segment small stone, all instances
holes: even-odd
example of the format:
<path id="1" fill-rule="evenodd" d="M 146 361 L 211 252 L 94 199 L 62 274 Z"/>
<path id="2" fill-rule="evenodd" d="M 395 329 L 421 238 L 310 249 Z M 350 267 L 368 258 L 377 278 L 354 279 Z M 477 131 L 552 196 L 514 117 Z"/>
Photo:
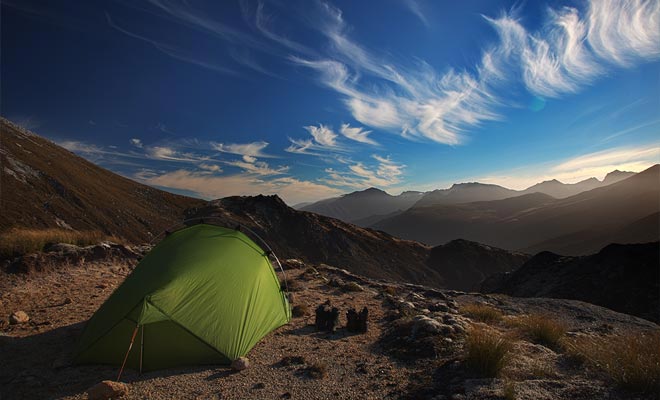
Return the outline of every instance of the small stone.
<path id="1" fill-rule="evenodd" d="M 27 323 L 30 319 L 30 318 L 26 312 L 22 311 L 16 311 L 9 317 L 10 324 L 20 324 Z"/>
<path id="2" fill-rule="evenodd" d="M 70 298 L 68 297 L 64 299 L 62 304 L 65 305 L 70 304 L 74 301 Z"/>
<path id="3" fill-rule="evenodd" d="M 284 393 L 279 397 L 283 399 L 288 399 L 292 398 L 292 396 L 290 392 L 286 392 Z"/>
<path id="4" fill-rule="evenodd" d="M 100 289 L 106 289 L 107 287 L 107 285 L 105 284 L 99 284 L 95 286 L 95 288 Z"/>
<path id="5" fill-rule="evenodd" d="M 260 382 L 261 383 L 257 383 L 252 386 L 253 389 L 263 389 L 265 388 L 265 384 Z"/>
<path id="6" fill-rule="evenodd" d="M 116 399 L 124 396 L 128 394 L 129 392 L 128 386 L 124 383 L 106 380 L 93 386 L 87 390 L 88 398 L 90 400 L 101 400 Z"/>
<path id="7" fill-rule="evenodd" d="M 240 357 L 231 362 L 231 368 L 236 371 L 241 371 L 247 369 L 249 366 L 249 361 L 247 357 Z"/>

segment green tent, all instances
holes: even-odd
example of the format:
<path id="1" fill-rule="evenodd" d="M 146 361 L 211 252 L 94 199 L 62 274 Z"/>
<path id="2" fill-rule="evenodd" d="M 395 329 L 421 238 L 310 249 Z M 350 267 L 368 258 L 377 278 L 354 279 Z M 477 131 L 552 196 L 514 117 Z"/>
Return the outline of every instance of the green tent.
<path id="1" fill-rule="evenodd" d="M 227 363 L 248 353 L 257 342 L 272 330 L 289 322 L 290 309 L 284 292 L 266 253 L 244 234 L 238 231 L 207 224 L 199 224 L 171 233 L 148 253 L 135 269 L 90 319 L 82 335 L 74 359 L 76 363 L 93 363 L 121 365 L 127 356 L 126 366 L 138 370 L 151 370 L 183 365 Z"/>

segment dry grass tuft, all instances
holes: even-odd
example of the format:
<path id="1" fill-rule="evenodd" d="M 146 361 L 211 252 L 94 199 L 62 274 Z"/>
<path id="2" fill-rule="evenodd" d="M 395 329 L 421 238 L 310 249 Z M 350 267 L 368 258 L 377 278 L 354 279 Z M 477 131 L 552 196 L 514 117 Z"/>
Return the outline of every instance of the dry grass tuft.
<path id="1" fill-rule="evenodd" d="M 123 243 L 124 241 L 113 236 L 108 236 L 98 231 L 77 231 L 51 228 L 47 229 L 12 228 L 4 232 L 0 233 L 0 256 L 6 257 L 15 256 L 37 251 L 43 250 L 44 246 L 50 243 L 65 243 L 83 246 L 95 244 L 107 240 L 118 243 Z"/>
<path id="2" fill-rule="evenodd" d="M 560 342 L 565 335 L 567 330 L 566 324 L 549 316 L 541 314 L 531 314 L 519 317 L 513 320 L 513 324 L 519 328 L 532 342 L 551 348 L 555 349 L 559 348 Z"/>
<path id="3" fill-rule="evenodd" d="M 604 372 L 609 378 L 625 389 L 637 392 L 660 393 L 660 330 L 652 333 L 631 333 L 620 335 L 611 335 L 600 337 L 576 337 L 565 343 L 565 347 L 569 355 Z"/>
<path id="4" fill-rule="evenodd" d="M 384 293 L 389 295 L 394 296 L 397 294 L 397 289 L 393 286 L 386 286 L 383 290 Z"/>
<path id="5" fill-rule="evenodd" d="M 475 303 L 469 303 L 471 304 L 466 304 L 460 307 L 460 312 L 477 321 L 487 323 L 495 323 L 500 321 L 503 319 L 503 315 L 501 311 L 491 306 L 485 304 Z"/>
<path id="6" fill-rule="evenodd" d="M 497 377 L 508 361 L 512 344 L 509 339 L 502 336 L 493 330 L 477 327 L 473 327 L 467 334 L 465 346 L 466 351 L 465 358 L 465 365 L 473 372 L 483 377 Z"/>
<path id="7" fill-rule="evenodd" d="M 292 316 L 296 318 L 298 318 L 306 316 L 310 314 L 310 312 L 309 307 L 305 304 L 301 304 L 299 305 L 295 305 L 292 309 Z"/>

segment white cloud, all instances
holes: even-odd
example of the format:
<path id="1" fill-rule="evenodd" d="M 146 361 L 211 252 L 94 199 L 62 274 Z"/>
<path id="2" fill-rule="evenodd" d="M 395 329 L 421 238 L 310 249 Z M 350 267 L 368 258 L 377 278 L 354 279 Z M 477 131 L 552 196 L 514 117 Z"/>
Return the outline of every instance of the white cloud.
<path id="1" fill-rule="evenodd" d="M 378 187 L 382 188 L 391 186 L 400 183 L 405 165 L 397 163 L 388 158 L 373 155 L 372 158 L 377 161 L 377 165 L 366 165 L 360 162 L 349 165 L 347 170 L 342 171 L 338 171 L 332 168 L 326 169 L 327 176 L 321 179 L 321 181 L 331 186 L 355 189 L 364 189 L 370 187 Z"/>
<path id="2" fill-rule="evenodd" d="M 225 153 L 239 155 L 249 157 L 244 161 L 249 162 L 248 159 L 274 157 L 262 152 L 270 143 L 263 141 L 254 141 L 256 142 L 244 143 L 231 143 L 227 144 L 214 142 L 211 142 L 211 147 L 216 150 Z"/>
<path id="3" fill-rule="evenodd" d="M 328 39 L 332 50 L 324 57 L 313 60 L 291 55 L 290 60 L 297 64 L 317 71 L 322 84 L 345 96 L 345 103 L 355 119 L 368 126 L 396 132 L 407 138 L 421 138 L 452 145 L 464 142 L 464 132 L 487 121 L 500 119 L 498 110 L 504 107 L 516 107 L 518 103 L 511 95 L 511 86 L 521 82 L 533 94 L 546 97 L 556 97 L 575 92 L 607 72 L 607 64 L 629 65 L 636 59 L 652 59 L 660 56 L 660 1 L 627 1 L 591 0 L 584 16 L 575 8 L 548 9 L 546 19 L 538 31 L 528 31 L 511 12 L 498 18 L 485 17 L 499 35 L 499 42 L 483 51 L 480 61 L 471 72 L 450 69 L 442 75 L 422 60 L 412 67 L 400 65 L 378 56 L 352 40 L 341 10 L 321 2 L 323 17 L 315 26 Z"/>
<path id="4" fill-rule="evenodd" d="M 245 172 L 249 174 L 261 176 L 282 175 L 289 171 L 289 166 L 281 166 L 274 168 L 270 167 L 266 162 L 255 161 L 257 162 L 235 161 L 225 161 L 224 164 L 242 169 Z"/>
<path id="5" fill-rule="evenodd" d="M 629 66 L 638 58 L 652 59 L 660 57 L 660 3 L 656 0 L 631 0 L 627 1 L 617 0 L 593 0 L 589 2 L 588 16 L 588 40 L 591 47 L 598 56 L 605 60 L 611 61 L 622 66 Z"/>
<path id="6" fill-rule="evenodd" d="M 337 135 L 328 127 L 320 123 L 319 126 L 307 126 L 303 127 L 313 136 L 315 142 L 324 147 L 337 147 L 336 139 Z"/>
<path id="7" fill-rule="evenodd" d="M 55 142 L 60 146 L 72 152 L 76 153 L 80 153 L 90 155 L 101 154 L 105 154 L 109 152 L 96 145 L 78 141 L 68 140 Z"/>
<path id="8" fill-rule="evenodd" d="M 303 202 L 310 202 L 342 194 L 341 190 L 324 185 L 291 177 L 284 177 L 265 180 L 251 174 L 240 174 L 225 176 L 215 176 L 181 169 L 161 174 L 144 176 L 143 182 L 148 184 L 175 189 L 187 190 L 197 193 L 202 197 L 210 199 L 238 195 L 256 195 L 260 194 L 269 195 L 276 194 L 282 198 L 286 203 L 291 205 Z"/>
<path id="9" fill-rule="evenodd" d="M 324 152 L 344 152 L 347 150 L 337 142 L 338 135 L 329 127 L 320 123 L 319 126 L 305 126 L 304 129 L 308 131 L 312 137 L 312 139 L 295 139 L 289 138 L 291 145 L 286 148 L 285 151 L 292 153 L 322 156 Z"/>
<path id="10" fill-rule="evenodd" d="M 181 162 L 197 162 L 210 160 L 209 156 L 198 155 L 190 152 L 182 152 L 170 146 L 152 146 L 145 149 L 147 157 L 158 160 Z"/>
<path id="11" fill-rule="evenodd" d="M 420 4 L 419 0 L 402 0 L 404 5 L 409 9 L 409 11 L 413 14 L 427 27 L 429 26 L 428 20 Z"/>
<path id="12" fill-rule="evenodd" d="M 369 138 L 369 134 L 373 131 L 364 130 L 364 127 L 352 127 L 348 124 L 342 124 L 340 131 L 342 135 L 352 140 L 362 143 L 374 145 L 378 145 L 373 139 Z"/>
<path id="13" fill-rule="evenodd" d="M 139 148 L 143 148 L 143 144 L 141 140 L 137 138 L 131 138 L 130 140 L 130 144 L 135 147 Z"/>
<path id="14" fill-rule="evenodd" d="M 219 173 L 223 172 L 222 168 L 219 166 L 215 164 L 214 164 L 203 163 L 198 165 L 198 169 L 199 168 L 210 173 Z"/>

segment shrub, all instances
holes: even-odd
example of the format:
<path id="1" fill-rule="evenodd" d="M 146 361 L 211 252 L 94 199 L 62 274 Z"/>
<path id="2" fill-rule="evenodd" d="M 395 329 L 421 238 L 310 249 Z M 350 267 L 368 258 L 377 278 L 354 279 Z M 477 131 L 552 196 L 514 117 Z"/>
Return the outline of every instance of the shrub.
<path id="1" fill-rule="evenodd" d="M 565 344 L 567 352 L 575 359 L 580 360 L 600 370 L 621 387 L 630 391 L 656 393 L 660 392 L 660 330 L 652 333 L 630 333 L 619 335 L 611 335 L 600 337 L 577 337 L 572 339 Z"/>
<path id="2" fill-rule="evenodd" d="M 468 369 L 482 377 L 497 377 L 508 360 L 510 351 L 512 346 L 509 340 L 494 331 L 476 327 L 473 327 L 467 334 L 465 346 L 466 350 L 465 359 L 465 363 Z"/>
<path id="3" fill-rule="evenodd" d="M 550 348 L 558 348 L 561 340 L 564 336 L 567 330 L 566 325 L 562 322 L 542 314 L 530 314 L 516 319 L 515 323 L 532 342 L 543 345 Z"/>
<path id="4" fill-rule="evenodd" d="M 383 290 L 384 293 L 389 295 L 391 296 L 395 296 L 397 293 L 397 289 L 393 286 L 386 286 Z"/>
<path id="5" fill-rule="evenodd" d="M 46 244 L 53 243 L 67 243 L 82 246 L 95 244 L 105 240 L 108 240 L 119 243 L 123 243 L 125 241 L 116 237 L 106 235 L 99 231 L 78 231 L 52 228 L 46 229 L 12 228 L 4 232 L 0 233 L 0 256 L 6 257 L 19 255 L 42 250 Z"/>
<path id="6" fill-rule="evenodd" d="M 469 317 L 475 320 L 486 323 L 493 323 L 501 321 L 503 317 L 503 315 L 501 311 L 491 306 L 485 304 L 473 303 L 468 304 L 464 305 L 460 308 L 460 311 Z"/>

